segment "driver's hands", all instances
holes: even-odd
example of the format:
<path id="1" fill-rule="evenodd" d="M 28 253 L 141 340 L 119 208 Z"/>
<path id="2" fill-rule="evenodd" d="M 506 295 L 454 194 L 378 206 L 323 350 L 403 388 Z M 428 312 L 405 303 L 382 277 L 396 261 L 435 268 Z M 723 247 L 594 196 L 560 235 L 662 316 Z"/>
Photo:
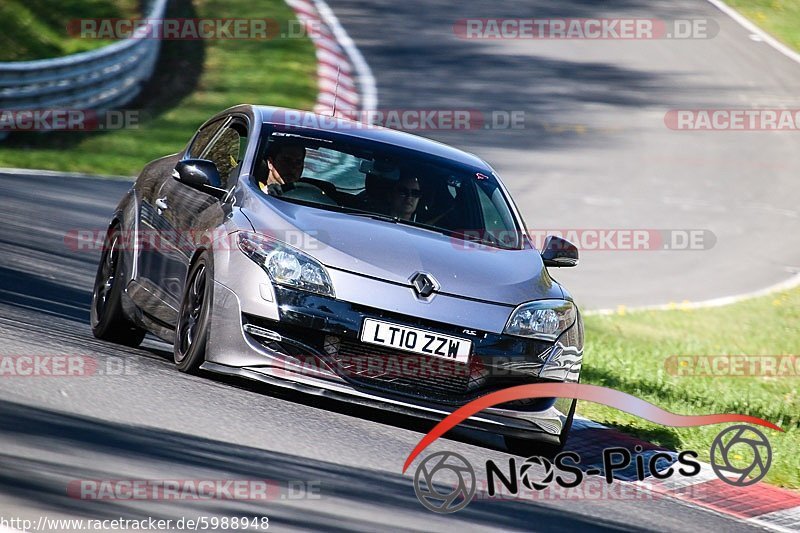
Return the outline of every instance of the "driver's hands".
<path id="1" fill-rule="evenodd" d="M 259 187 L 261 191 L 267 194 L 274 196 L 280 196 L 284 193 L 282 185 L 275 183 L 269 183 L 259 182 Z"/>

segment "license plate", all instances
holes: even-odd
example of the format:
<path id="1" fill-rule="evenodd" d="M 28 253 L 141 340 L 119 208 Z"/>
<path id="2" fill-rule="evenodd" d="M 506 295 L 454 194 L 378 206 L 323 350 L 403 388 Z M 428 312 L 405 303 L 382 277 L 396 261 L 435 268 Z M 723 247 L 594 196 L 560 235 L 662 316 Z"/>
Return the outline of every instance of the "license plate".
<path id="1" fill-rule="evenodd" d="M 367 343 L 395 348 L 419 354 L 447 359 L 462 363 L 468 363 L 471 347 L 471 341 L 469 340 L 419 329 L 371 319 L 365 319 L 361 334 L 361 341 Z"/>

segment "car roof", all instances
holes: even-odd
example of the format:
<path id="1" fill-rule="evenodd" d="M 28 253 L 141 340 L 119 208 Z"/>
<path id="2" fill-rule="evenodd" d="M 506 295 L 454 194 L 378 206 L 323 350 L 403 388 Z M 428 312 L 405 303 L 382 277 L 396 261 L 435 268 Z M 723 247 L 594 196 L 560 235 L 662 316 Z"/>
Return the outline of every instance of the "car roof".
<path id="1" fill-rule="evenodd" d="M 240 105 L 228 109 L 224 113 L 242 112 L 263 123 L 280 125 L 282 124 L 297 127 L 297 131 L 324 131 L 354 138 L 383 143 L 398 147 L 422 152 L 483 170 L 487 172 L 494 172 L 490 165 L 475 155 L 458 149 L 440 142 L 408 133 L 377 126 L 365 127 L 363 123 L 340 117 L 333 117 L 306 111 L 280 107 L 257 105 Z"/>

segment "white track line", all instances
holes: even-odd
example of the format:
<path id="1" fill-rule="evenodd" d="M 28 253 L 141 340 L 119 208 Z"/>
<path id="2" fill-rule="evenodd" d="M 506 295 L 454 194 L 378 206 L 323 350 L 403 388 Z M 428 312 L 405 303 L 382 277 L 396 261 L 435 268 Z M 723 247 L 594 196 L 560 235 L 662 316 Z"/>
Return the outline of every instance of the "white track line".
<path id="1" fill-rule="evenodd" d="M 6 168 L 0 167 L 0 174 L 10 174 L 26 176 L 40 176 L 53 177 L 74 178 L 97 179 L 123 180 L 127 181 L 131 181 L 135 180 L 135 176 L 107 175 L 88 174 L 75 172 L 30 169 L 14 168 Z"/>
<path id="2" fill-rule="evenodd" d="M 687 492 L 691 493 L 691 487 L 719 479 L 713 472 L 711 465 L 700 461 L 701 470 L 699 474 L 690 478 L 673 478 L 662 480 L 657 480 L 650 478 L 643 481 L 628 481 L 618 480 L 617 482 L 629 485 L 654 494 L 669 498 L 676 503 L 741 522 L 750 523 L 766 530 L 784 533 L 800 530 L 797 526 L 800 522 L 800 507 L 769 513 L 749 518 L 740 517 L 721 509 L 712 508 L 692 497 L 686 497 Z M 575 415 L 572 431 L 577 432 L 589 429 L 600 429 L 624 433 L 617 429 L 609 427 L 581 416 Z M 667 451 L 672 454 L 677 455 L 678 451 Z M 640 439 L 642 443 L 647 441 Z"/>
<path id="3" fill-rule="evenodd" d="M 376 104 L 376 92 L 374 78 L 366 62 L 329 7 L 321 0 L 285 0 L 288 6 L 292 8 L 300 21 L 307 24 L 318 24 L 321 30 L 311 36 L 316 52 L 318 93 L 314 111 L 321 114 L 341 116 L 352 119 L 358 117 L 360 112 L 372 110 Z"/>
<path id="4" fill-rule="evenodd" d="M 781 53 L 795 62 L 800 63 L 800 54 L 790 48 L 776 39 L 765 31 L 757 26 L 752 22 L 737 11 L 720 0 L 706 0 L 718 9 L 730 17 L 739 24 L 752 33 L 757 35 L 766 43 Z"/>
<path id="5" fill-rule="evenodd" d="M 318 12 L 323 20 L 331 29 L 337 42 L 345 52 L 355 68 L 357 80 L 361 94 L 361 111 L 373 111 L 377 109 L 377 90 L 375 79 L 369 66 L 358 48 L 344 29 L 331 9 L 324 0 L 313 0 Z"/>
<path id="6" fill-rule="evenodd" d="M 800 274 L 796 274 L 789 279 L 770 286 L 766 288 L 737 295 L 723 297 L 697 302 L 688 302 L 663 304 L 647 306 L 633 307 L 628 308 L 624 306 L 614 309 L 601 309 L 584 311 L 583 314 L 587 316 L 600 315 L 612 315 L 624 310 L 624 312 L 673 310 L 683 310 L 718 307 L 729 305 L 743 301 L 768 295 L 777 292 L 785 291 L 800 286 Z"/>
<path id="7" fill-rule="evenodd" d="M 655 310 L 694 309 L 718 307 L 732 304 L 743 301 L 794 288 L 800 285 L 800 274 L 796 274 L 792 278 L 763 289 L 742 294 L 718 298 L 697 302 L 686 302 L 678 304 L 673 303 L 658 305 L 624 308 L 626 312 Z M 779 41 L 721 0 L 706 0 L 740 25 L 750 32 L 759 36 L 762 41 L 793 61 L 800 63 L 800 54 Z M 617 313 L 620 309 L 599 309 L 585 311 L 584 315 L 609 315 Z"/>
<path id="8" fill-rule="evenodd" d="M 797 532 L 800 528 L 800 506 L 788 509 L 769 513 L 748 519 L 748 521 L 762 527 L 766 527 L 775 530 L 786 532 Z"/>
<path id="9" fill-rule="evenodd" d="M 331 9 L 324 0 L 312 0 L 322 19 L 331 29 L 338 43 L 345 52 L 354 66 L 361 95 L 362 111 L 369 111 L 377 109 L 377 90 L 375 80 L 370 68 L 360 51 L 344 29 Z M 758 291 L 697 302 L 676 303 L 630 308 L 625 311 L 685 309 L 693 309 L 723 306 L 800 286 L 800 275 L 796 275 L 788 280 Z M 720 0 L 707 0 L 713 5 L 722 11 L 748 30 L 760 36 L 763 41 L 794 61 L 800 63 L 800 55 L 787 47 L 765 32 Z M 586 315 L 604 315 L 617 313 L 617 309 L 587 310 Z"/>

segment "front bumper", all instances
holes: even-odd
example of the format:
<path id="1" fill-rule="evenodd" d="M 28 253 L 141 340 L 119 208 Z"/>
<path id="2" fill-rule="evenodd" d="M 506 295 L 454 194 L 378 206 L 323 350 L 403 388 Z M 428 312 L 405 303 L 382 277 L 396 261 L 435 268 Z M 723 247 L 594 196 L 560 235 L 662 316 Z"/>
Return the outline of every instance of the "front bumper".
<path id="1" fill-rule="evenodd" d="M 412 403 L 399 399 L 369 393 L 355 389 L 344 383 L 331 381 L 302 374 L 290 375 L 282 371 L 278 377 L 270 367 L 235 367 L 206 361 L 200 369 L 220 374 L 239 377 L 322 397 L 353 403 L 405 415 L 437 421 L 442 419 L 451 413 L 455 407 L 419 402 Z M 555 405 L 543 411 L 525 412 L 495 408 L 489 408 L 465 421 L 461 426 L 504 435 L 529 438 L 533 435 L 540 441 L 557 444 L 566 418 L 564 413 L 569 409 L 560 410 Z"/>
<path id="2" fill-rule="evenodd" d="M 226 279 L 233 289 L 216 280 L 214 287 L 211 331 L 204 370 L 251 379 L 277 386 L 426 419 L 440 420 L 465 403 L 492 391 L 519 384 L 557 381 L 578 382 L 581 367 L 583 334 L 580 320 L 554 343 L 525 339 L 437 322 L 276 286 L 260 284 L 260 290 L 238 286 L 236 279 Z M 401 376 L 381 371 L 367 375 L 341 363 L 341 347 L 358 345 L 361 325 L 366 316 L 470 339 L 474 345 L 470 363 L 453 375 L 427 375 Z M 555 443 L 560 439 L 572 399 L 545 399 L 515 402 L 487 409 L 465 421 L 463 426 L 505 435 L 530 438 Z M 382 353 L 381 347 L 371 347 L 361 357 L 404 357 L 400 354 Z M 253 304 L 258 299 L 265 301 L 263 310 Z"/>

